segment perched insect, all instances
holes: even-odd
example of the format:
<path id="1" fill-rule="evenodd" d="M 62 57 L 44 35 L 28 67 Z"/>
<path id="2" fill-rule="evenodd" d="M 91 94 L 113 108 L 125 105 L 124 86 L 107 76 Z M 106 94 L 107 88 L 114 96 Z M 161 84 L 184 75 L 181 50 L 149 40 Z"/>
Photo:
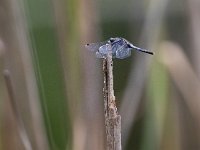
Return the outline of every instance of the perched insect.
<path id="1" fill-rule="evenodd" d="M 96 57 L 99 58 L 106 58 L 107 55 L 110 49 L 112 52 L 112 57 L 114 58 L 123 59 L 129 57 L 131 54 L 131 50 L 134 49 L 138 51 L 140 51 L 149 54 L 153 55 L 153 52 L 151 52 L 145 49 L 140 48 L 135 46 L 125 39 L 120 37 L 115 37 L 117 38 L 110 38 L 109 40 L 102 42 L 86 44 L 85 46 L 88 50 L 96 52 Z"/>

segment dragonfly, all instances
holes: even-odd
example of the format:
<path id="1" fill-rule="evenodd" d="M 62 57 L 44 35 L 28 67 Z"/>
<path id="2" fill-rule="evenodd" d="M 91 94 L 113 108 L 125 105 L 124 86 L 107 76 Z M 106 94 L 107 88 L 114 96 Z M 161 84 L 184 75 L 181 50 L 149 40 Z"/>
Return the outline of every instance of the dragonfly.
<path id="1" fill-rule="evenodd" d="M 128 57 L 131 56 L 131 50 L 135 50 L 149 54 L 153 55 L 153 52 L 135 46 L 127 40 L 123 38 L 119 37 L 115 37 L 117 38 L 110 38 L 107 40 L 102 42 L 94 43 L 90 43 L 85 45 L 86 49 L 87 49 L 91 51 L 96 52 L 96 57 L 99 58 L 106 58 L 108 53 L 111 52 L 113 58 L 123 59 Z"/>

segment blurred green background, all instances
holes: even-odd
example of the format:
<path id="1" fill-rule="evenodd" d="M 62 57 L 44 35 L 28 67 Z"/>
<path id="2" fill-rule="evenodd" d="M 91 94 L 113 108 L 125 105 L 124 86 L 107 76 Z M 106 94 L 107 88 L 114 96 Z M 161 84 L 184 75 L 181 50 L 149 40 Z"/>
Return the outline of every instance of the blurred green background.
<path id="1" fill-rule="evenodd" d="M 84 45 L 88 43 L 103 41 L 111 37 L 123 37 L 130 41 L 137 46 L 154 51 L 155 55 L 151 56 L 132 50 L 132 56 L 123 60 L 114 59 L 114 88 L 119 112 L 122 118 L 122 150 L 200 150 L 200 30 L 200 1 L 196 0 L 139 0 L 57 0 L 0 0 L 0 150 L 105 150 L 105 135 L 102 88 L 103 84 L 102 73 L 102 60 L 96 58 L 94 53 L 86 50 Z"/>

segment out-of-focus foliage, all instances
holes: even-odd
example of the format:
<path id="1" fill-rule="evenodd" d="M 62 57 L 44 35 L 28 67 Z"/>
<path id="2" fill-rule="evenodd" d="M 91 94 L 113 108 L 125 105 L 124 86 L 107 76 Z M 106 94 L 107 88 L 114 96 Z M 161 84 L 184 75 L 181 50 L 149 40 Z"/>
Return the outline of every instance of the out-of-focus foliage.
<path id="1" fill-rule="evenodd" d="M 150 56 L 134 51 L 131 57 L 124 60 L 114 60 L 114 86 L 117 103 L 122 119 L 122 145 L 124 150 L 130 150 L 134 149 L 141 150 L 177 150 L 200 149 L 200 131 L 200 97 L 199 92 L 200 88 L 199 69 L 200 52 L 199 39 L 200 33 L 199 29 L 200 23 L 200 1 L 190 0 L 176 0 L 172 1 L 166 0 L 139 0 L 104 0 L 100 1 L 95 0 L 0 0 L 0 150 L 20 150 L 25 149 L 50 150 L 101 150 L 105 149 L 103 110 L 101 63 L 100 59 L 95 58 L 94 53 L 86 51 L 83 44 L 106 40 L 111 37 L 121 36 L 127 39 L 136 45 L 154 51 L 156 55 Z M 7 85 L 3 71 L 8 69 L 11 86 Z"/>
<path id="2" fill-rule="evenodd" d="M 32 1 L 24 2 L 26 5 L 25 11 L 26 17 L 28 21 L 27 26 L 30 37 L 30 45 L 32 48 L 34 69 L 35 69 L 39 92 L 40 93 L 41 105 L 43 112 L 44 120 L 50 146 L 51 149 L 65 149 L 67 144 L 69 146 L 70 136 L 70 122 L 67 102 L 66 99 L 64 80 L 64 75 L 62 69 L 62 65 L 60 59 L 60 55 L 55 23 L 54 11 L 51 1 L 31 0 Z"/>

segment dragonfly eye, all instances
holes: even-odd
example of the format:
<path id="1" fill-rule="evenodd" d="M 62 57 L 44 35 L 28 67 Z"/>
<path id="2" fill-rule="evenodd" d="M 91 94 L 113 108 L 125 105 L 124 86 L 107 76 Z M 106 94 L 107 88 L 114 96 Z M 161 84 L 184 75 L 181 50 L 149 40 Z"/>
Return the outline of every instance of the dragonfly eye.
<path id="1" fill-rule="evenodd" d="M 111 43 L 115 41 L 115 39 L 114 38 L 110 38 L 110 41 Z"/>

